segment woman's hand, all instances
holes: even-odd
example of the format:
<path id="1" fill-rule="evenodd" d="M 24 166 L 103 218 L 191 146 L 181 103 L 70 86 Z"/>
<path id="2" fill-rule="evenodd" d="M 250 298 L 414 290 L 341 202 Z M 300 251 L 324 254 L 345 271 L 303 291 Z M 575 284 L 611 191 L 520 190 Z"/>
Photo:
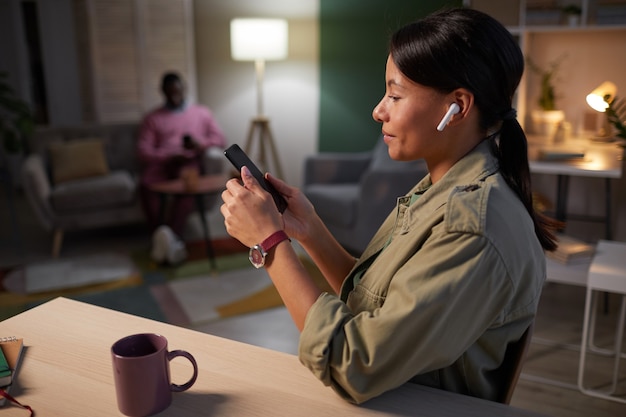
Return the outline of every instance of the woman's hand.
<path id="1" fill-rule="evenodd" d="M 220 209 L 224 218 L 227 232 L 246 246 L 251 247 L 261 242 L 275 232 L 284 229 L 282 219 L 270 194 L 261 187 L 251 174 L 247 167 L 242 167 L 241 174 L 243 185 L 236 179 L 229 180 L 226 185 L 226 189 L 222 194 L 223 204 Z"/>
<path id="2" fill-rule="evenodd" d="M 313 222 L 317 215 L 312 204 L 301 191 L 299 188 L 290 186 L 281 180 L 268 173 L 265 177 L 287 201 L 288 205 L 283 215 L 284 228 L 287 234 L 292 238 L 302 242 L 311 235 Z"/>
<path id="3" fill-rule="evenodd" d="M 241 171 L 243 185 L 236 179 L 229 180 L 222 195 L 224 203 L 220 210 L 224 217 L 227 232 L 245 245 L 250 247 L 259 243 L 278 230 L 284 230 L 290 238 L 298 240 L 304 247 L 334 290 L 338 292 L 345 277 L 355 263 L 355 259 L 335 240 L 316 213 L 312 204 L 298 188 L 291 186 L 267 173 L 266 178 L 287 201 L 288 205 L 282 216 L 276 207 L 272 196 L 261 187 L 245 166 Z M 304 284 L 301 280 L 296 293 L 303 295 L 301 284 L 307 286 L 310 290 L 306 303 L 296 302 L 297 306 L 287 305 L 300 329 L 308 308 L 313 303 L 319 294 L 319 289 L 308 279 Z M 294 271 L 290 269 L 288 273 L 290 285 L 294 285 Z M 277 287 L 286 303 L 290 296 L 285 297 L 285 292 L 282 287 Z M 272 263 L 274 272 L 279 267 Z M 294 295 L 295 301 L 300 299 Z M 277 278 L 271 274 L 273 280 Z"/>

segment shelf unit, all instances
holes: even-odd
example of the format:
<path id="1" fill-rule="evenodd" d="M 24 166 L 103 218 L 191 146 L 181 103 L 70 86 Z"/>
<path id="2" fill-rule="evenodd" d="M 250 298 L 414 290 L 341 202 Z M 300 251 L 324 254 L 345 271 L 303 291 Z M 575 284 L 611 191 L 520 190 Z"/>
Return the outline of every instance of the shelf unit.
<path id="1" fill-rule="evenodd" d="M 497 2 L 489 0 L 465 0 L 463 5 L 486 12 L 502 22 L 519 41 L 523 53 L 541 67 L 545 67 L 562 55 L 566 56 L 558 70 L 556 82 L 557 106 L 566 112 L 566 119 L 572 123 L 575 134 L 582 134 L 587 131 L 593 131 L 601 120 L 601 116 L 586 106 L 585 96 L 604 80 L 614 81 L 618 88 L 618 94 L 626 95 L 626 19 L 626 1 L 606 0 L 501 0 Z M 536 102 L 539 92 L 539 76 L 527 69 L 518 90 L 515 106 L 518 111 L 518 119 L 524 127 L 529 126 L 529 113 L 537 107 Z M 579 21 L 573 25 L 569 23 L 563 9 L 566 5 L 577 5 L 581 10 Z"/>
<path id="2" fill-rule="evenodd" d="M 626 1 L 612 0 L 501 0 L 497 2 L 490 0 L 464 0 L 463 4 L 467 7 L 471 7 L 488 13 L 506 25 L 512 33 L 538 29 L 543 31 L 548 30 L 572 30 L 590 28 L 618 28 L 626 26 Z M 581 12 L 576 21 L 570 23 L 569 16 L 564 9 L 569 6 L 577 6 Z"/>

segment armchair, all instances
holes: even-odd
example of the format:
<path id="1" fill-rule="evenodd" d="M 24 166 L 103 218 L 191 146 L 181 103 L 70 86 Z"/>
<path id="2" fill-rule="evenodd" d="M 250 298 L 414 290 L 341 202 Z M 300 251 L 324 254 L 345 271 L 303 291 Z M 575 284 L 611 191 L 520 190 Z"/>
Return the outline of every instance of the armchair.
<path id="1" fill-rule="evenodd" d="M 139 123 L 124 123 L 122 124 L 98 124 L 74 126 L 43 127 L 36 130 L 29 142 L 30 153 L 24 162 L 22 169 L 22 184 L 25 195 L 38 221 L 45 230 L 52 232 L 52 255 L 57 258 L 60 253 L 65 232 L 77 230 L 85 230 L 146 221 L 137 194 L 139 166 L 136 156 L 136 141 L 139 127 Z M 96 175 L 92 173 L 88 177 L 59 181 L 53 173 L 50 148 L 56 144 L 69 144 L 94 143 L 95 138 L 102 146 L 106 169 Z M 203 163 L 207 174 L 214 174 L 223 172 L 223 156 L 210 148 L 206 153 Z M 83 158 L 87 161 L 88 168 L 99 165 L 92 152 Z M 63 165 L 72 165 L 73 161 L 65 159 Z M 210 208 L 214 203 L 213 198 L 205 205 Z"/>
<path id="2" fill-rule="evenodd" d="M 336 239 L 351 253 L 356 256 L 360 255 L 376 231 L 396 204 L 397 197 L 404 195 L 428 173 L 426 163 L 422 160 L 407 162 L 394 161 L 389 157 L 387 148 L 381 137 L 372 151 L 352 153 L 323 153 L 308 157 L 305 161 L 303 192 L 313 204 L 317 212 Z"/>

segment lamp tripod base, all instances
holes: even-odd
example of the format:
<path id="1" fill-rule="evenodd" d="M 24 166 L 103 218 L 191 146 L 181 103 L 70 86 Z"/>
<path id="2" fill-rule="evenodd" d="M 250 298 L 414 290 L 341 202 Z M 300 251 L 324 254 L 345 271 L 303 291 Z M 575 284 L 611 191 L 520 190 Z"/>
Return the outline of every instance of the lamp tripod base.
<path id="1" fill-rule="evenodd" d="M 250 156 L 253 150 L 255 138 L 257 139 L 258 145 L 258 157 L 255 159 L 261 171 L 269 171 L 273 168 L 273 173 L 280 178 L 284 178 L 282 169 L 269 124 L 269 119 L 266 117 L 258 116 L 252 119 L 244 151 Z M 269 164 L 268 151 L 273 163 L 271 168 Z"/>

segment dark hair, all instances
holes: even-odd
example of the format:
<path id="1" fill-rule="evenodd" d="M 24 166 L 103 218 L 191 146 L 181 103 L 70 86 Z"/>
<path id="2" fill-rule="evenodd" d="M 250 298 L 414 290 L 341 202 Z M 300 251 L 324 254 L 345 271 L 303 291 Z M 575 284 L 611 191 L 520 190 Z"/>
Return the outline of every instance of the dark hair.
<path id="1" fill-rule="evenodd" d="M 182 79 L 180 75 L 178 73 L 174 72 L 166 72 L 162 77 L 161 85 L 161 89 L 163 90 L 171 83 L 177 82 L 182 83 Z"/>
<path id="2" fill-rule="evenodd" d="M 500 171 L 507 183 L 519 197 L 533 220 L 536 234 L 543 248 L 551 251 L 556 249 L 556 239 L 553 232 L 560 224 L 535 211 L 532 202 L 531 181 L 527 153 L 527 141 L 523 130 L 515 118 L 515 112 L 512 108 L 512 100 L 524 70 L 524 59 L 518 44 L 506 28 L 489 15 L 473 9 L 463 8 L 441 10 L 413 23 L 406 25 L 393 34 L 390 43 L 390 54 L 395 64 L 403 74 L 416 83 L 447 93 L 459 88 L 465 88 L 473 93 L 476 106 L 480 114 L 480 126 L 486 131 L 501 124 L 499 132 L 489 137 L 493 151 L 499 161 Z"/>

